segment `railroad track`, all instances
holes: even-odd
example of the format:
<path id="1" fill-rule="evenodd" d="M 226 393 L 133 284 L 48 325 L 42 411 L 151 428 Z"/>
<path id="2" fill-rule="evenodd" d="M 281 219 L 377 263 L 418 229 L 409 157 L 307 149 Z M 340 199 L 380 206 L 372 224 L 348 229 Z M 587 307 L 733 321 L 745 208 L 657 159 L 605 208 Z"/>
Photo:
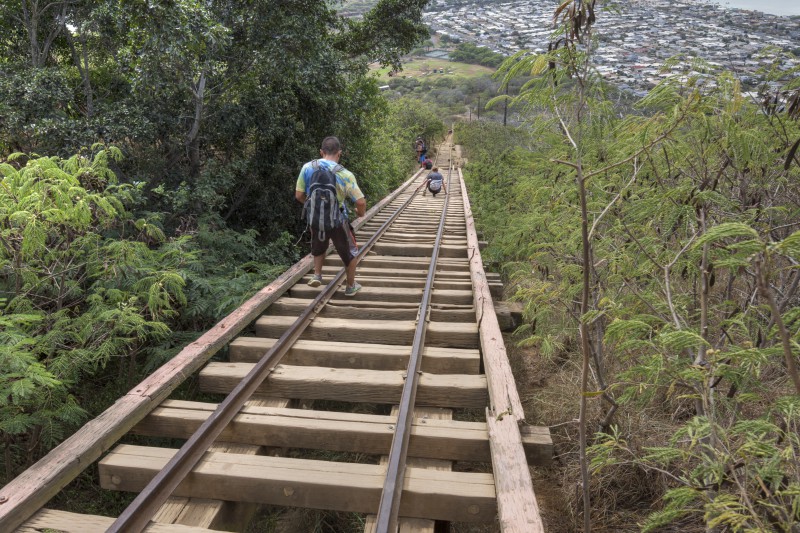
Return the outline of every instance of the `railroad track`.
<path id="1" fill-rule="evenodd" d="M 437 522 L 495 522 L 502 531 L 543 532 L 527 464 L 547 464 L 553 452 L 548 429 L 527 426 L 508 363 L 491 294 L 501 288 L 498 279 L 484 273 L 469 204 L 453 147 L 447 140 L 437 151 L 437 162 L 445 177 L 448 194 L 433 196 L 417 190 L 427 172 L 421 171 L 368 212 L 355 226 L 362 248 L 357 276 L 363 287 L 354 299 L 343 296 L 341 263 L 334 253 L 326 259 L 323 276 L 327 284 L 314 289 L 306 285 L 312 260 L 307 256 L 19 477 L 0 490 L 0 531 L 180 531 L 241 530 L 260 504 L 325 509 L 366 514 L 365 532 L 433 531 Z M 102 517 L 46 509 L 46 502 L 96 459 L 102 489 L 140 493 L 119 517 Z M 220 403 L 169 400 L 171 392 L 196 371 L 201 392 L 220 397 Z M 185 441 L 181 449 L 117 443 L 127 433 Z M 350 452 L 359 462 L 318 460 L 319 452 Z M 225 346 L 229 354 L 226 362 L 206 362 Z"/>

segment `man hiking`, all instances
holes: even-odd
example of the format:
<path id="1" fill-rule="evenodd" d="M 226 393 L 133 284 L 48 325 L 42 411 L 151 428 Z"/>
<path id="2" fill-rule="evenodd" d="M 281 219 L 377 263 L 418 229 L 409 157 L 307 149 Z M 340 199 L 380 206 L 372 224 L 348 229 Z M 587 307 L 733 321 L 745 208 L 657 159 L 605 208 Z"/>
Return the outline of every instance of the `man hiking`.
<path id="1" fill-rule="evenodd" d="M 337 137 L 329 136 L 322 141 L 320 152 L 322 158 L 310 161 L 303 166 L 297 179 L 295 194 L 297 201 L 304 204 L 304 214 L 311 230 L 311 252 L 314 258 L 314 273 L 307 285 L 318 288 L 322 282 L 322 269 L 328 244 L 331 240 L 346 269 L 346 283 L 345 296 L 354 296 L 362 287 L 355 281 L 357 246 L 353 230 L 348 219 L 345 199 L 354 201 L 356 216 L 361 217 L 366 213 L 366 201 L 362 192 L 359 188 L 354 175 L 338 163 L 342 153 L 341 144 Z"/>
<path id="2" fill-rule="evenodd" d="M 414 144 L 418 162 L 422 163 L 423 160 L 427 152 L 427 148 L 422 136 L 418 136 Z"/>

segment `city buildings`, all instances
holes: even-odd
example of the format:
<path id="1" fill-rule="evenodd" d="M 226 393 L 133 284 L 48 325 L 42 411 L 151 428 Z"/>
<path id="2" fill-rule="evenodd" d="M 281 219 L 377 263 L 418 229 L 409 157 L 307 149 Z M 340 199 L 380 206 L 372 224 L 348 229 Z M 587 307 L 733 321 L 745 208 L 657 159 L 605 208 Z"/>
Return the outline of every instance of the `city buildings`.
<path id="1" fill-rule="evenodd" d="M 763 70 L 775 66 L 780 72 L 800 67 L 800 59 L 781 56 L 780 52 L 789 52 L 800 56 L 800 17 L 779 17 L 755 11 L 736 10 L 690 0 L 631 0 L 617 3 L 612 7 L 599 7 L 595 29 L 597 40 L 594 61 L 599 73 L 622 89 L 641 96 L 666 76 L 682 73 L 684 62 L 665 69 L 665 61 L 670 57 L 701 58 L 713 69 L 733 71 L 748 88 L 754 89 L 765 80 Z M 546 51 L 553 29 L 554 3 L 526 0 L 497 3 L 450 0 L 433 0 L 423 17 L 433 31 L 457 41 L 468 41 L 506 55 L 511 55 L 521 50 L 539 53 Z"/>

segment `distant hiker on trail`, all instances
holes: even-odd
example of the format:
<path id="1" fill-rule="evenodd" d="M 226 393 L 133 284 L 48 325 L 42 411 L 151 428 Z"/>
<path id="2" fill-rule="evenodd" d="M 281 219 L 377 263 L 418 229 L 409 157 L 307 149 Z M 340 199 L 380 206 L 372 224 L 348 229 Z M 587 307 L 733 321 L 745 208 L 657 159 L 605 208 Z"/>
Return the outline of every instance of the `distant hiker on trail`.
<path id="1" fill-rule="evenodd" d="M 366 200 L 356 181 L 355 176 L 338 163 L 342 153 L 341 144 L 337 137 L 330 136 L 323 139 L 320 151 L 322 158 L 308 162 L 303 166 L 297 179 L 295 194 L 297 201 L 304 204 L 303 215 L 311 230 L 311 252 L 314 258 L 314 273 L 308 285 L 315 288 L 322 284 L 322 269 L 329 241 L 332 241 L 337 252 L 346 267 L 346 283 L 345 296 L 354 296 L 362 287 L 355 280 L 355 273 L 358 262 L 355 258 L 358 251 L 353 229 L 348 219 L 345 200 L 350 199 L 355 205 L 355 212 L 358 217 L 364 216 L 366 209 Z"/>
<path id="2" fill-rule="evenodd" d="M 424 159 L 424 157 L 427 152 L 427 148 L 425 143 L 422 137 L 418 136 L 415 142 L 415 149 L 417 156 L 417 161 L 421 163 Z"/>
<path id="3" fill-rule="evenodd" d="M 446 188 L 442 174 L 438 172 L 438 167 L 434 167 L 427 177 L 425 182 L 420 186 L 425 186 L 427 190 L 423 192 L 424 196 L 429 190 L 434 197 L 443 190 L 445 195 L 447 194 Z"/>
<path id="4" fill-rule="evenodd" d="M 424 168 L 427 170 L 431 170 L 433 166 L 433 161 L 425 156 L 423 160 L 422 160 L 420 164 L 420 168 Z"/>

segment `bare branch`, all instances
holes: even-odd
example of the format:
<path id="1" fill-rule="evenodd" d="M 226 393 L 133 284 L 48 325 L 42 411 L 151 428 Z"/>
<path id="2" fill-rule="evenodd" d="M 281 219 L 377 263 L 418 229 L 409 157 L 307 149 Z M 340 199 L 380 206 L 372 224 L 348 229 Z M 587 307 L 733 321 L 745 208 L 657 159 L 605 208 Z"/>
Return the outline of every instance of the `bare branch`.
<path id="1" fill-rule="evenodd" d="M 621 196 L 635 181 L 639 171 L 641 167 L 637 165 L 637 160 L 634 160 L 634 171 L 633 175 L 626 185 L 620 190 L 614 199 L 610 202 L 596 219 L 595 219 L 589 232 L 589 238 L 592 238 L 597 227 L 600 221 L 609 210 L 616 202 Z"/>

